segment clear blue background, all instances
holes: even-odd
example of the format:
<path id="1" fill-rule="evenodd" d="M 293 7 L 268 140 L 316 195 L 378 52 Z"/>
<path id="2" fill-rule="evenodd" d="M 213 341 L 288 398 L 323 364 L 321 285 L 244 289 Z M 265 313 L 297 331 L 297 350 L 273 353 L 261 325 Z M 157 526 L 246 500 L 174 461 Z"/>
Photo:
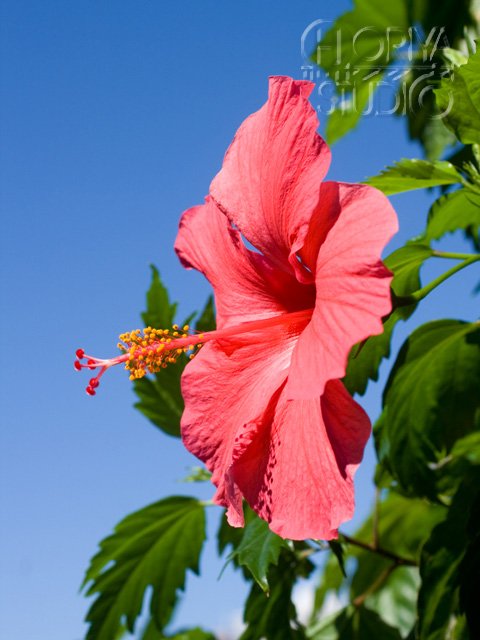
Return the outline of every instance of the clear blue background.
<path id="1" fill-rule="evenodd" d="M 1 120 L 2 298 L 1 341 L 2 362 L 1 509 L 1 593 L 0 636 L 14 640 L 81 640 L 87 603 L 77 590 L 98 541 L 127 513 L 172 493 L 213 494 L 210 486 L 192 486 L 177 482 L 195 462 L 176 440 L 164 436 L 131 407 L 135 398 L 122 370 L 109 373 L 95 400 L 84 395 L 85 377 L 72 371 L 73 352 L 79 345 L 98 355 L 114 355 L 118 333 L 138 326 L 149 281 L 149 263 L 156 263 L 172 294 L 180 303 L 180 318 L 203 304 L 210 290 L 200 275 L 182 270 L 172 250 L 180 212 L 202 200 L 239 123 L 266 100 L 267 75 L 282 74 L 302 78 L 301 33 L 314 19 L 332 19 L 349 6 L 345 3 L 276 0 L 163 2 L 159 0 L 82 2 L 8 0 L 1 6 Z M 358 182 L 401 156 L 419 156 L 419 148 L 406 142 L 404 121 L 391 117 L 370 117 L 334 148 L 331 178 Z M 225 627 L 231 611 L 241 607 L 246 587 L 229 569 L 218 582 L 222 562 L 214 561 L 213 531 L 219 517 L 211 511 L 210 543 L 202 559 L 203 580 L 191 578 L 175 623 Z M 476 281 L 472 268 L 434 293 L 410 322 L 410 326 L 437 317 L 475 318 L 475 302 L 470 293 Z M 403 230 L 391 245 L 397 247 L 421 229 L 432 194 L 419 193 L 394 198 Z M 357 480 L 357 522 L 366 514 L 372 499 L 373 456 L 370 446 Z M 379 409 L 379 389 L 372 386 L 362 403 L 374 419 Z M 443 245 L 457 250 L 464 246 L 461 239 L 449 237 Z M 397 330 L 395 341 L 397 348 L 409 327 Z M 439 270 L 435 265 L 424 270 L 427 279 Z"/>

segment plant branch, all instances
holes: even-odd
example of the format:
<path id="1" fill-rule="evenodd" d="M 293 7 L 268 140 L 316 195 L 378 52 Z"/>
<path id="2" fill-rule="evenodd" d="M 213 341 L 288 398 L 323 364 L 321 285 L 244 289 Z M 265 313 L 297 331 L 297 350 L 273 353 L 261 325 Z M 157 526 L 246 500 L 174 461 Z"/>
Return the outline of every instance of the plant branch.
<path id="1" fill-rule="evenodd" d="M 479 254 L 462 253 L 453 252 L 449 252 L 434 250 L 432 256 L 435 257 L 447 259 L 462 260 L 468 260 L 472 258 L 478 259 Z"/>
<path id="2" fill-rule="evenodd" d="M 453 259 L 463 259 L 464 256 L 469 256 L 461 262 L 445 272 L 433 280 L 427 285 L 407 296 L 397 296 L 393 294 L 393 299 L 395 307 L 404 306 L 409 306 L 417 303 L 424 298 L 437 287 L 457 272 L 474 263 L 480 260 L 480 254 L 459 254 L 439 252 L 435 252 L 436 257 L 447 257 Z"/>
<path id="3" fill-rule="evenodd" d="M 356 539 L 342 533 L 339 533 L 340 540 L 368 551 L 389 559 L 393 561 L 396 566 L 418 566 L 416 561 L 402 557 L 381 547 L 376 546 Z"/>
<path id="4" fill-rule="evenodd" d="M 380 490 L 377 486 L 375 489 L 375 501 L 373 517 L 373 548 L 378 549 L 380 545 L 379 542 L 379 521 L 380 499 Z"/>
<path id="5" fill-rule="evenodd" d="M 356 607 L 360 607 L 367 598 L 381 587 L 387 580 L 393 571 L 397 568 L 398 564 L 394 562 L 395 563 L 390 564 L 366 590 L 352 601 L 352 604 Z"/>

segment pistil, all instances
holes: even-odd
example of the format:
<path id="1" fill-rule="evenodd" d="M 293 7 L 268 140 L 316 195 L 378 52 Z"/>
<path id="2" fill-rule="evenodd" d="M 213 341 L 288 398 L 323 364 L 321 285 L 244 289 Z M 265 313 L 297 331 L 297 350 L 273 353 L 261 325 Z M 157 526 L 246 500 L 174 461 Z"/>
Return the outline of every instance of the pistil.
<path id="1" fill-rule="evenodd" d="M 83 349 L 77 349 L 74 367 L 77 371 L 84 369 L 99 371 L 90 381 L 86 389 L 87 395 L 95 395 L 102 376 L 112 366 L 123 364 L 130 373 L 130 380 L 140 379 L 148 373 L 156 373 L 170 364 L 174 364 L 184 354 L 191 360 L 205 343 L 213 340 L 227 342 L 240 338 L 249 342 L 262 342 L 265 338 L 265 333 L 276 329 L 291 334 L 299 334 L 310 320 L 313 308 L 296 312 L 281 314 L 260 320 L 250 321 L 226 328 L 203 333 L 190 332 L 190 326 L 184 325 L 181 329 L 175 324 L 171 329 L 157 329 L 150 327 L 121 334 L 118 346 L 122 353 L 116 357 L 104 359 L 86 354 Z"/>

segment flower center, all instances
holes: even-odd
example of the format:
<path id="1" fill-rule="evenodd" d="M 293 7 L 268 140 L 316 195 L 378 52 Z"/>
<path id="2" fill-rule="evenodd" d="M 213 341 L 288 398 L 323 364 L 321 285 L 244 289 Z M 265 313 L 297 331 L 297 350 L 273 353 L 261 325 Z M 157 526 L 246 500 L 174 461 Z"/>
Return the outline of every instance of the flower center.
<path id="1" fill-rule="evenodd" d="M 295 335 L 300 333 L 310 320 L 313 309 L 308 309 L 243 323 L 222 329 L 203 333 L 192 332 L 187 324 L 180 329 L 176 324 L 171 329 L 157 329 L 150 327 L 125 333 L 119 336 L 120 341 L 117 345 L 122 353 L 116 357 L 105 359 L 87 355 L 82 348 L 77 350 L 74 368 L 78 371 L 83 369 L 98 370 L 97 375 L 89 381 L 86 391 L 88 395 L 95 395 L 103 374 L 114 365 L 123 364 L 130 373 L 130 380 L 140 379 L 148 373 L 156 373 L 170 364 L 176 363 L 179 357 L 184 353 L 191 360 L 203 345 L 211 340 L 241 345 L 264 342 L 266 330 L 269 336 L 272 331 L 278 330 L 288 335 Z"/>

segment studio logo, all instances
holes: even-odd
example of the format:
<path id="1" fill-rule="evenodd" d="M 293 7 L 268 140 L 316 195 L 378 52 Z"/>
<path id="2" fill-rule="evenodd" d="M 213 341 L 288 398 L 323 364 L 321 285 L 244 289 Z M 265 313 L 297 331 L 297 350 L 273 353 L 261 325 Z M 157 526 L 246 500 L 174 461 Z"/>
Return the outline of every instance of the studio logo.
<path id="1" fill-rule="evenodd" d="M 418 27 L 401 28 L 393 25 L 381 30 L 368 24 L 356 30 L 333 29 L 331 21 L 320 19 L 308 25 L 301 36 L 302 76 L 316 83 L 317 111 L 327 115 L 336 110 L 377 116 L 417 112 L 433 100 L 432 90 L 438 86 L 441 79 L 452 73 L 442 58 L 441 50 L 449 45 L 444 27 L 433 27 L 427 35 Z M 437 119 L 443 118 L 449 113 L 453 102 L 452 97 L 443 112 L 430 116 Z"/>

